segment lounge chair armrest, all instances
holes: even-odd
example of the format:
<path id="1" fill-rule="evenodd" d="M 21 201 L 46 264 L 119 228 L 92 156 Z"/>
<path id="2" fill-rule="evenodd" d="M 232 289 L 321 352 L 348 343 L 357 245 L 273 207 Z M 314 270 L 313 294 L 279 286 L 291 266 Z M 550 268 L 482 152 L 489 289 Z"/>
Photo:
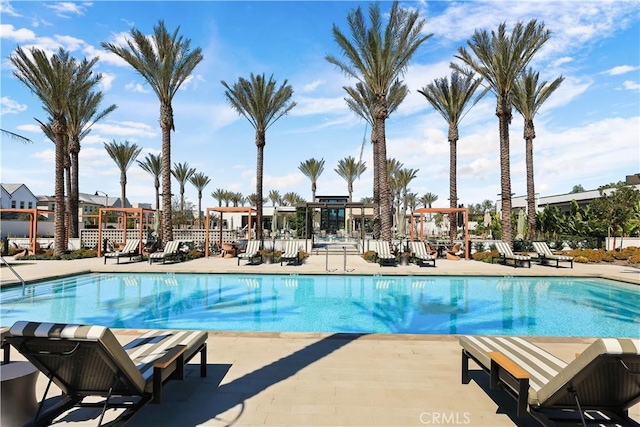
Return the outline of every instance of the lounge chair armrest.
<path id="1" fill-rule="evenodd" d="M 162 370 L 166 369 L 174 362 L 176 362 L 176 369 L 170 378 L 181 380 L 184 378 L 184 357 L 187 347 L 184 345 L 178 345 L 171 349 L 164 355 L 154 362 L 153 387 L 153 392 L 152 403 L 161 403 L 162 399 L 162 389 L 163 379 Z"/>
<path id="2" fill-rule="evenodd" d="M 154 362 L 154 368 L 165 369 L 179 357 L 183 355 L 187 348 L 185 345 L 178 345 L 171 349 L 164 355 Z"/>
<path id="3" fill-rule="evenodd" d="M 500 352 L 489 352 L 488 355 L 492 361 L 498 364 L 501 368 L 505 370 L 513 377 L 518 380 L 525 379 L 530 379 L 530 374 L 516 363 Z"/>
<path id="4" fill-rule="evenodd" d="M 502 385 L 507 386 L 503 388 L 517 400 L 517 416 L 522 417 L 527 416 L 529 380 L 530 376 L 528 372 L 521 367 L 516 363 L 500 352 L 489 352 L 488 355 L 491 359 L 490 376 L 490 388 L 494 389 Z"/>

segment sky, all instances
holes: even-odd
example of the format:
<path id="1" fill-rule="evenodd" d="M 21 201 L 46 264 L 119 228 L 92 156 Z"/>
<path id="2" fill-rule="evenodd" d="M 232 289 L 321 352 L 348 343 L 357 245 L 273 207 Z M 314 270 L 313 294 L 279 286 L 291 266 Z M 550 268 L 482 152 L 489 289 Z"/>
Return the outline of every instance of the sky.
<path id="1" fill-rule="evenodd" d="M 359 6 L 368 14 L 369 2 L 333 1 L 134 1 L 50 2 L 1 0 L 1 127 L 32 139 L 32 145 L 1 137 L 1 183 L 25 183 L 35 195 L 53 195 L 54 147 L 41 131 L 35 119 L 48 120 L 39 99 L 14 77 L 8 58 L 18 46 L 27 49 L 34 47 L 53 53 L 62 47 L 78 59 L 100 57 L 94 70 L 102 74 L 103 109 L 114 103 L 118 109 L 93 127 L 80 145 L 80 193 L 102 192 L 114 197 L 120 195 L 119 170 L 104 148 L 104 143 L 129 141 L 143 148 L 138 159 L 161 152 L 158 99 L 144 79 L 124 61 L 101 47 L 101 41 L 122 45 L 133 28 L 149 35 L 160 20 L 191 42 L 192 48 L 200 47 L 204 58 L 173 99 L 175 130 L 172 134 L 171 163 L 186 163 L 212 180 L 203 192 L 202 209 L 219 205 L 211 195 L 217 188 L 249 195 L 255 192 L 257 153 L 252 125 L 228 105 L 221 80 L 233 85 L 239 78 L 260 73 L 292 86 L 296 106 L 267 130 L 264 154 L 264 198 L 273 190 L 296 193 L 311 201 L 311 181 L 299 171 L 299 165 L 310 158 L 325 159 L 325 169 L 318 179 L 316 195 L 348 195 L 346 182 L 334 170 L 341 159 L 351 156 L 366 162 L 367 170 L 354 184 L 354 201 L 372 195 L 373 169 L 369 126 L 346 107 L 344 87 L 356 84 L 325 59 L 327 55 L 342 56 L 331 30 L 335 26 L 348 35 L 347 15 Z M 536 191 L 540 197 L 569 193 L 576 184 L 590 190 L 640 171 L 640 2 L 635 1 L 403 1 L 399 5 L 417 11 L 425 21 L 424 34 L 433 34 L 418 48 L 402 78 L 411 92 L 386 122 L 387 156 L 418 172 L 408 189 L 421 196 L 429 191 L 439 196 L 433 207 L 449 206 L 449 149 L 447 123 L 418 91 L 436 79 L 449 76 L 458 48 L 465 46 L 476 30 L 496 30 L 503 21 L 509 30 L 516 22 L 543 21 L 551 36 L 530 64 L 546 82 L 563 75 L 564 81 L 535 116 L 534 162 Z M 467 205 L 489 200 L 496 202 L 500 191 L 499 141 L 495 94 L 489 93 L 466 114 L 460 124 L 457 151 L 457 185 L 459 202 Z M 511 183 L 516 197 L 527 193 L 522 117 L 515 110 L 510 129 Z M 153 178 L 135 163 L 127 172 L 127 198 L 133 203 L 154 203 Z M 197 206 L 197 190 L 187 183 L 184 197 Z M 392 2 L 380 2 L 383 13 L 388 13 Z M 172 193 L 179 194 L 178 183 L 173 179 Z"/>

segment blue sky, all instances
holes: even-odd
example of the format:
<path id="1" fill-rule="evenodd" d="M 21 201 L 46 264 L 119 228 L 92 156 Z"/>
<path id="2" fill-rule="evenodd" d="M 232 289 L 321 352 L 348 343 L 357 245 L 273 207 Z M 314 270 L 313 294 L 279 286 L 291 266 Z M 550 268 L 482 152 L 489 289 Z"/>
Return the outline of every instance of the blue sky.
<path id="1" fill-rule="evenodd" d="M 2 137 L 1 182 L 27 184 L 36 195 L 53 194 L 53 144 L 42 135 L 34 119 L 47 120 L 38 99 L 14 77 L 8 59 L 17 46 L 36 47 L 52 52 L 62 46 L 78 58 L 100 56 L 96 70 L 103 74 L 104 107 L 115 103 L 119 108 L 96 126 L 82 142 L 80 157 L 80 192 L 92 193 L 97 190 L 116 196 L 120 191 L 118 170 L 104 149 L 103 142 L 128 140 L 144 148 L 139 160 L 149 153 L 160 154 L 159 102 L 144 80 L 124 62 L 101 48 L 100 42 L 122 43 L 132 27 L 147 33 L 162 19 L 170 31 L 180 26 L 180 34 L 202 49 L 204 58 L 173 100 L 176 130 L 172 135 L 172 162 L 185 162 L 212 179 L 203 196 L 203 207 L 218 205 L 210 193 L 219 188 L 248 195 L 255 192 L 256 151 L 253 127 L 226 103 L 221 79 L 230 84 L 252 72 L 271 75 L 292 85 L 297 106 L 268 130 L 264 158 L 264 195 L 274 188 L 282 194 L 293 191 L 311 200 L 311 182 L 297 169 L 300 163 L 312 157 L 325 160 L 325 170 L 318 180 L 317 195 L 347 194 L 346 182 L 334 172 L 339 160 L 349 156 L 362 157 L 369 169 L 354 185 L 354 199 L 372 195 L 372 151 L 365 123 L 346 108 L 342 86 L 354 84 L 324 59 L 327 54 L 341 55 L 331 33 L 334 23 L 347 34 L 346 16 L 359 4 L 366 12 L 369 2 L 328 1 L 196 2 L 119 1 L 71 2 L 1 1 L 1 128 L 27 136 L 35 142 L 26 146 Z M 457 48 L 464 45 L 476 29 L 494 30 L 503 20 L 510 28 L 516 21 L 542 20 L 553 35 L 531 64 L 546 81 L 564 75 L 565 81 L 536 115 L 534 149 L 536 191 L 542 196 L 569 192 L 576 183 L 589 190 L 640 171 L 640 2 L 636 1 L 485 1 L 401 2 L 402 6 L 416 9 L 426 21 L 425 32 L 434 34 L 417 52 L 404 77 L 411 94 L 387 121 L 387 153 L 408 167 L 419 170 L 409 189 L 421 195 L 429 191 L 440 196 L 435 206 L 448 206 L 449 149 L 446 123 L 417 91 L 437 78 L 448 76 Z M 495 202 L 500 191 L 497 122 L 494 96 L 489 94 L 462 120 L 458 145 L 458 198 L 466 205 L 489 199 Z M 518 196 L 526 193 L 522 117 L 515 111 L 510 133 L 512 191 Z M 154 201 L 153 179 L 135 164 L 128 171 L 127 197 L 134 203 Z M 197 204 L 197 191 L 188 183 L 185 196 Z M 388 12 L 391 2 L 381 2 L 382 11 Z M 173 193 L 179 193 L 174 180 Z"/>

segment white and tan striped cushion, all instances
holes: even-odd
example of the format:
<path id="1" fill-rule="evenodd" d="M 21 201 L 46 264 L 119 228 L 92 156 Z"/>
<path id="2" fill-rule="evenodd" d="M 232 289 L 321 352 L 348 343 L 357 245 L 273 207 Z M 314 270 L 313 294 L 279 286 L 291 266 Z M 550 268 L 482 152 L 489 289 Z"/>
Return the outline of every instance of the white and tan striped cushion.
<path id="1" fill-rule="evenodd" d="M 567 363 L 533 344 L 519 337 L 501 336 L 460 336 L 459 341 L 461 346 L 483 364 L 486 369 L 490 370 L 491 360 L 487 353 L 497 351 L 506 356 L 530 374 L 530 387 L 528 397 L 530 403 L 537 402 L 537 392 L 563 369 L 567 366 Z"/>
<path id="2" fill-rule="evenodd" d="M 547 407 L 553 405 L 571 405 L 575 400 L 575 396 L 569 389 L 575 391 L 583 407 L 605 407 L 624 410 L 640 399 L 640 381 L 637 374 L 640 370 L 640 339 L 601 338 L 592 343 L 575 359 L 538 391 L 536 405 Z"/>
<path id="3" fill-rule="evenodd" d="M 174 255 L 178 252 L 180 244 L 180 240 L 175 240 L 167 242 L 163 251 L 155 252 L 150 254 L 149 257 L 155 259 L 160 259 Z"/>
<path id="4" fill-rule="evenodd" d="M 134 363 L 146 382 L 145 392 L 152 392 L 152 387 L 153 363 L 177 345 L 183 345 L 187 347 L 184 356 L 188 360 L 207 339 L 207 333 L 203 331 L 192 331 L 186 330 L 182 331 L 168 330 L 150 330 L 143 334 L 124 346 L 124 350 Z M 167 371 L 164 376 L 163 380 L 171 374 L 171 371 Z"/>

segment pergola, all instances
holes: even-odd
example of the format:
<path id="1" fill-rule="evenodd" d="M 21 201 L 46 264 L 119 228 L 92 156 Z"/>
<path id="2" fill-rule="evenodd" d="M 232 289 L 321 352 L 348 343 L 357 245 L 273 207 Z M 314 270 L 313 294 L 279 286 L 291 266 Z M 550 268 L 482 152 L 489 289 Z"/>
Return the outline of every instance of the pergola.
<path id="1" fill-rule="evenodd" d="M 30 250 L 35 254 L 36 253 L 37 235 L 37 229 L 38 215 L 42 213 L 45 214 L 54 213 L 54 211 L 35 208 L 30 209 L 26 208 L 21 209 L 15 208 L 0 208 L 0 213 L 6 212 L 10 213 L 27 214 L 30 216 L 29 235 L 30 246 Z"/>
<path id="2" fill-rule="evenodd" d="M 210 246 L 209 243 L 209 223 L 210 225 L 209 216 L 210 212 L 216 212 L 220 213 L 220 237 L 219 242 L 221 248 L 222 246 L 222 235 L 223 213 L 248 213 L 248 218 L 249 240 L 251 240 L 252 218 L 252 214 L 257 213 L 257 210 L 251 207 L 207 207 L 205 214 L 205 257 L 209 257 Z"/>
<path id="3" fill-rule="evenodd" d="M 123 240 L 126 241 L 127 233 L 127 223 L 126 219 L 128 214 L 135 214 L 139 224 L 138 230 L 139 246 L 138 251 L 142 253 L 143 228 L 144 226 L 143 221 L 145 213 L 155 213 L 155 210 L 143 208 L 130 208 L 114 207 L 116 208 L 100 207 L 98 215 L 98 235 L 97 256 L 102 257 L 102 247 L 103 213 L 110 212 L 121 212 L 125 218 L 122 223 L 123 225 Z"/>
<path id="4" fill-rule="evenodd" d="M 423 219 L 425 213 L 438 213 L 449 214 L 462 212 L 464 215 L 464 227 L 465 255 L 465 259 L 469 260 L 469 232 L 468 228 L 469 212 L 468 208 L 418 208 L 413 211 L 411 215 L 411 240 L 414 240 L 415 236 L 414 227 L 414 214 L 420 214 L 420 241 L 424 241 L 424 228 Z"/>

